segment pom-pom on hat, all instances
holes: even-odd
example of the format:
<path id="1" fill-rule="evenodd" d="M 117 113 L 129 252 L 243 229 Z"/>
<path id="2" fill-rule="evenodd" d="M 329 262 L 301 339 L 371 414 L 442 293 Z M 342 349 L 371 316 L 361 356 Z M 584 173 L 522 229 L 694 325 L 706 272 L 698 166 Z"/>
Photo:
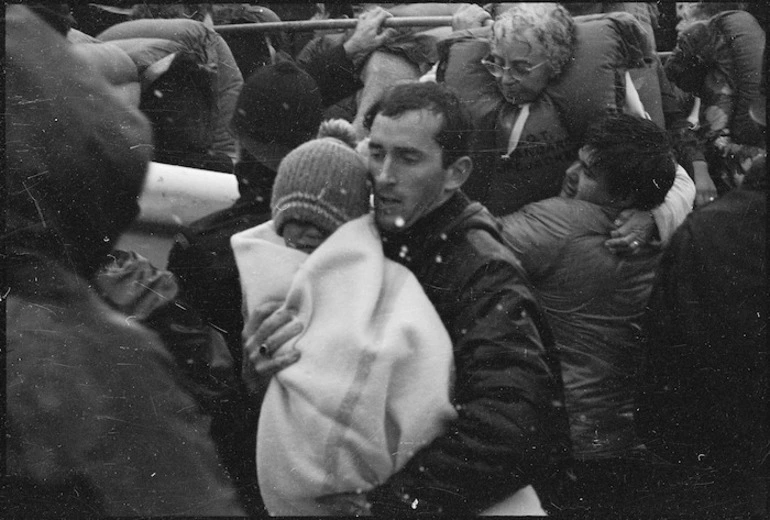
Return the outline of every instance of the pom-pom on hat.
<path id="1" fill-rule="evenodd" d="M 280 164 L 273 188 L 271 206 L 276 232 L 280 235 L 286 223 L 292 220 L 308 222 L 331 234 L 344 223 L 368 213 L 370 209 L 370 186 L 367 167 L 362 157 L 354 150 L 355 136 L 351 124 L 343 120 L 331 120 L 323 123 L 316 138 L 301 145 L 289 153 Z"/>

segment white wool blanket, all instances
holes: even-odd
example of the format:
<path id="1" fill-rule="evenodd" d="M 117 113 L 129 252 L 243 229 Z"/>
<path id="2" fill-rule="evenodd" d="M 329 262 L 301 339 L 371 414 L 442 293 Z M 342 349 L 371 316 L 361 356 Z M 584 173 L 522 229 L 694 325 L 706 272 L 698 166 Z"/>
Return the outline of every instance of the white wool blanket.
<path id="1" fill-rule="evenodd" d="M 304 327 L 302 334 L 283 347 L 301 350 L 300 361 L 280 371 L 270 383 L 261 410 L 257 436 L 257 469 L 262 496 L 270 515 L 322 515 L 334 513 L 316 499 L 339 493 L 364 492 L 383 482 L 403 466 L 414 453 L 440 435 L 457 415 L 449 400 L 453 374 L 453 356 L 450 338 L 432 305 L 413 274 L 404 267 L 384 257 L 381 242 L 371 214 L 344 224 L 310 255 L 286 247 L 270 222 L 234 235 L 231 241 L 240 275 L 247 311 L 266 301 L 282 298 L 286 307 L 295 310 Z"/>

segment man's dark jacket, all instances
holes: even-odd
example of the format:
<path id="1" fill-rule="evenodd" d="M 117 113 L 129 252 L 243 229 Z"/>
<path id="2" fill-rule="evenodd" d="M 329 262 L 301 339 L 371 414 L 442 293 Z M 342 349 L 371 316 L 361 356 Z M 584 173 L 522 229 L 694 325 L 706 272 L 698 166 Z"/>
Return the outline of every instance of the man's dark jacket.
<path id="1" fill-rule="evenodd" d="M 404 468 L 368 495 L 374 513 L 385 516 L 439 512 L 454 514 L 475 514 L 502 500 L 529 483 L 534 485 L 542 501 L 549 493 L 546 486 L 558 481 L 561 464 L 570 457 L 569 436 L 558 361 L 555 356 L 553 340 L 542 309 L 513 253 L 502 243 L 499 224 L 481 204 L 470 202 L 464 194 L 457 193 L 445 204 L 402 233 L 383 235 L 386 256 L 408 267 L 414 273 L 437 310 L 452 339 L 456 369 L 456 381 L 452 398 L 460 416 L 447 432 L 415 455 Z"/>

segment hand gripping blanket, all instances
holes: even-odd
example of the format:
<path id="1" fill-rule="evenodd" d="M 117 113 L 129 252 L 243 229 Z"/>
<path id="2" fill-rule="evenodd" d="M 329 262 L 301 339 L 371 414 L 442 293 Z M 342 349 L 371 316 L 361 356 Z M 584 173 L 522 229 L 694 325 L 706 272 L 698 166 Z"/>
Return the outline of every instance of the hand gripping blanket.
<path id="1" fill-rule="evenodd" d="M 366 492 L 401 468 L 414 453 L 440 435 L 457 415 L 449 400 L 453 374 L 453 353 L 450 339 L 438 315 L 414 276 L 405 267 L 386 259 L 371 214 L 344 224 L 310 255 L 285 247 L 282 239 L 276 235 L 271 221 L 233 236 L 231 240 L 240 276 L 247 311 L 268 300 L 283 299 L 287 308 L 294 309 L 305 327 L 302 334 L 282 348 L 297 348 L 302 354 L 298 362 L 280 371 L 271 381 L 262 405 L 257 436 L 257 469 L 262 496 L 270 515 L 333 515 L 333 511 L 316 499 L 339 493 Z"/>

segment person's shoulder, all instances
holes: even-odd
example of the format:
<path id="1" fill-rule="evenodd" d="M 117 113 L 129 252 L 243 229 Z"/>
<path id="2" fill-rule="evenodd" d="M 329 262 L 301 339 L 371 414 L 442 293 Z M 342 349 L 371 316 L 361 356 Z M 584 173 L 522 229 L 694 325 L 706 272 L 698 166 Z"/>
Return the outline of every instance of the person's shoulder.
<path id="1" fill-rule="evenodd" d="M 603 233 L 608 232 L 608 228 L 614 217 L 614 213 L 606 208 L 586 201 L 557 196 L 527 204 L 509 218 L 503 218 L 507 222 L 514 223 L 521 219 L 531 222 L 537 222 L 549 228 L 551 232 L 558 232 L 565 235 L 569 235 L 588 230 L 597 231 Z"/>
<path id="2" fill-rule="evenodd" d="M 506 241 L 502 232 L 502 223 L 490 214 L 487 218 L 482 219 L 483 225 L 479 225 L 478 221 L 473 225 L 466 227 L 461 234 L 462 240 L 455 240 L 452 252 L 454 259 L 461 267 L 464 272 L 488 272 L 493 269 L 500 271 L 510 271 L 512 275 L 523 276 L 524 271 L 516 255 Z"/>
<path id="3" fill-rule="evenodd" d="M 555 196 L 528 204 L 522 209 L 525 211 L 542 212 L 556 212 L 569 215 L 584 213 L 589 212 L 596 213 L 600 212 L 601 208 L 595 204 L 577 199 L 559 196 Z"/>

